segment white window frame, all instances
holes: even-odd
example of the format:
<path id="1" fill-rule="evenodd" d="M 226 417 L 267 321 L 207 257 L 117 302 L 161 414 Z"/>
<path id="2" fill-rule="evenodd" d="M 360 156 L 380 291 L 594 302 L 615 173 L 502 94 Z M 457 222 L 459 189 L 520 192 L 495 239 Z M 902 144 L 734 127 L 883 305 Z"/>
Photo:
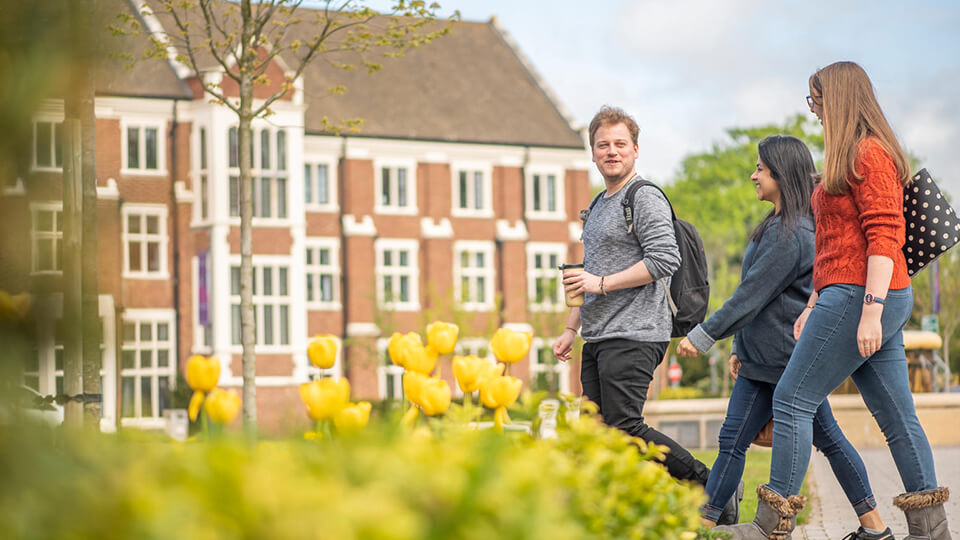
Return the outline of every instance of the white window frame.
<path id="1" fill-rule="evenodd" d="M 374 183 L 375 187 L 374 198 L 374 213 L 393 215 L 415 215 L 419 214 L 417 194 L 417 161 L 410 159 L 376 159 L 374 163 Z M 407 169 L 407 206 L 399 206 L 399 190 L 396 171 L 401 168 Z M 382 199 L 383 187 L 383 176 L 381 171 L 388 167 L 391 171 L 391 204 L 385 206 Z"/>
<path id="2" fill-rule="evenodd" d="M 488 163 L 454 162 L 451 166 L 451 216 L 458 217 L 490 218 L 494 216 L 493 206 L 492 173 L 492 166 Z M 466 200 L 468 208 L 461 208 L 460 177 L 461 173 L 467 173 L 468 190 Z M 481 176 L 483 204 L 480 208 L 476 208 L 476 197 L 475 176 L 478 172 Z"/>
<path id="3" fill-rule="evenodd" d="M 213 347 L 215 339 L 212 320 L 210 329 L 210 343 L 205 343 L 205 327 L 200 324 L 199 299 L 199 258 L 193 255 L 191 262 L 193 281 L 191 289 L 193 306 L 192 310 L 193 320 L 193 343 L 192 352 L 199 354 L 204 354 L 208 355 L 213 353 Z M 214 313 L 213 291 L 212 282 L 213 273 L 211 252 L 208 250 L 207 261 L 208 309 L 211 320 Z"/>
<path id="4" fill-rule="evenodd" d="M 278 169 L 278 133 L 285 130 L 266 125 L 253 125 L 251 131 L 253 162 L 251 169 L 254 226 L 268 226 L 289 227 L 291 220 L 291 189 L 295 178 L 300 176 L 292 174 L 290 140 L 289 132 L 284 135 L 286 145 L 285 154 L 286 168 Z M 239 208 L 239 194 L 240 172 L 239 165 L 233 168 L 229 163 L 230 146 L 229 137 L 229 130 L 238 128 L 235 126 L 228 127 L 227 146 L 227 175 L 228 217 L 232 225 L 240 225 Z M 265 178 L 270 182 L 270 216 L 262 216 L 262 184 Z M 262 135 L 263 131 L 268 131 L 269 153 L 270 158 L 269 169 L 262 168 Z M 238 211 L 237 216 L 231 213 L 233 201 L 231 185 L 236 178 L 238 198 L 236 202 Z M 284 181 L 283 207 L 285 216 L 279 218 L 280 202 L 278 181 L 281 177 Z"/>
<path id="5" fill-rule="evenodd" d="M 526 244 L 527 264 L 526 274 L 527 278 L 528 307 L 530 311 L 562 311 L 566 309 L 561 274 L 557 267 L 551 265 L 548 258 L 552 255 L 556 255 L 557 265 L 565 264 L 567 245 L 563 243 L 535 242 L 530 242 Z M 536 303 L 537 280 L 543 278 L 556 278 L 557 286 L 556 303 Z M 539 269 L 535 268 L 535 258 L 537 254 L 547 257 L 546 267 Z"/>
<path id="6" fill-rule="evenodd" d="M 63 260 L 63 222 L 64 216 L 61 202 L 30 203 L 31 225 L 31 275 L 62 275 Z M 38 242 L 42 239 L 54 239 L 54 269 L 38 269 Z M 54 220 L 59 212 L 60 231 L 57 232 L 56 220 L 53 232 L 47 231 L 41 232 L 37 230 L 37 214 L 41 211 L 45 212 L 50 211 L 54 212 Z M 60 248 L 60 259 L 56 259 L 57 255 L 56 246 L 59 242 Z M 58 265 L 60 269 L 56 269 Z"/>
<path id="7" fill-rule="evenodd" d="M 545 350 L 545 354 L 553 355 L 552 344 L 542 338 L 533 338 L 528 356 L 529 377 L 528 386 L 532 388 L 537 374 L 542 372 L 545 373 L 553 372 L 557 374 L 559 382 L 557 392 L 562 393 L 570 393 L 570 363 L 556 360 L 554 365 L 544 364 L 540 362 L 540 352 Z"/>
<path id="8" fill-rule="evenodd" d="M 287 256 L 253 256 L 254 285 L 253 304 L 256 315 L 256 329 L 255 350 L 259 353 L 289 354 L 293 352 L 293 322 L 294 318 L 293 307 L 292 285 L 295 278 L 291 257 Z M 233 307 L 240 304 L 239 290 L 235 295 L 232 286 L 232 267 L 240 267 L 241 261 L 239 256 L 230 256 L 230 283 L 226 284 L 230 295 L 231 316 L 229 324 L 230 332 L 230 353 L 242 354 L 242 345 L 233 343 Z M 264 334 L 265 330 L 263 312 L 266 305 L 273 306 L 273 344 L 264 344 Z M 266 297 L 263 293 L 263 267 L 272 267 L 272 294 Z M 282 335 L 280 321 L 280 306 L 287 306 L 287 344 L 281 343 Z M 285 296 L 280 294 L 280 268 L 287 269 L 287 292 Z"/>
<path id="9" fill-rule="evenodd" d="M 150 119 L 124 118 L 120 121 L 121 151 L 121 174 L 133 176 L 167 176 L 166 156 L 167 144 L 166 120 Z M 157 169 L 146 169 L 146 147 L 145 132 L 147 128 L 157 130 Z M 130 168 L 128 161 L 128 129 L 139 129 L 140 133 L 138 140 L 138 153 L 140 165 L 138 168 Z"/>
<path id="10" fill-rule="evenodd" d="M 306 370 L 308 378 L 311 380 L 321 377 L 331 377 L 335 379 L 339 379 L 343 377 L 343 340 L 337 336 L 333 336 L 337 343 L 337 350 L 334 364 L 331 368 L 323 369 L 317 367 L 309 362 Z M 309 347 L 310 338 L 305 341 Z"/>
<path id="11" fill-rule="evenodd" d="M 129 279 L 149 279 L 164 280 L 169 279 L 168 254 L 168 209 L 166 205 L 158 204 L 125 204 L 122 208 L 122 220 L 123 266 L 122 277 Z M 159 241 L 159 271 L 150 271 L 146 269 L 147 253 L 145 249 L 147 243 L 153 241 Z M 142 243 L 141 255 L 143 264 L 140 271 L 130 271 L 130 252 L 129 245 L 133 240 Z M 145 229 L 147 216 L 158 217 L 158 235 L 149 235 Z M 140 233 L 132 233 L 128 231 L 129 218 L 135 215 L 141 216 L 141 224 L 143 228 Z"/>
<path id="12" fill-rule="evenodd" d="M 30 375 L 37 378 L 37 386 L 27 385 L 44 395 L 57 395 L 57 380 L 62 379 L 64 372 L 56 367 L 56 357 L 63 354 L 63 343 L 57 343 L 56 326 L 62 320 L 63 306 L 63 293 L 36 296 L 34 302 L 38 310 L 47 316 L 36 318 L 36 337 L 37 371 L 23 372 L 23 376 Z M 117 360 L 115 318 L 113 298 L 109 295 L 99 295 L 98 302 L 99 316 L 101 320 L 101 367 L 99 371 L 101 378 L 101 410 L 100 429 L 104 432 L 113 432 L 116 428 L 116 406 Z"/>
<path id="13" fill-rule="evenodd" d="M 380 239 L 374 242 L 376 260 L 375 267 L 376 283 L 378 304 L 384 308 L 399 311 L 420 311 L 419 284 L 419 241 L 410 239 Z M 398 278 L 405 275 L 409 278 L 409 294 L 410 298 L 407 302 L 397 301 L 386 302 L 385 297 L 385 277 L 393 277 Z M 383 253 L 386 249 L 398 254 L 401 250 L 409 252 L 408 258 L 409 264 L 406 271 L 390 270 L 385 269 Z M 399 259 L 398 255 L 396 265 L 391 265 L 391 269 L 399 266 Z"/>
<path id="14" fill-rule="evenodd" d="M 338 194 L 338 179 L 337 160 L 332 157 L 327 158 L 321 157 L 309 156 L 304 159 L 304 167 L 310 167 L 311 200 L 307 202 L 306 191 L 306 184 L 308 179 L 304 177 L 302 186 L 304 190 L 303 196 L 305 211 L 310 212 L 322 212 L 326 213 L 339 211 Z M 317 195 L 319 192 L 317 181 L 318 180 L 317 171 L 320 165 L 327 166 L 327 172 L 328 202 L 322 204 L 317 201 Z"/>
<path id="15" fill-rule="evenodd" d="M 309 310 L 341 310 L 340 280 L 341 272 L 339 238 L 328 238 L 310 237 L 305 240 L 304 245 L 306 250 L 313 250 L 314 259 L 313 263 L 308 263 L 305 255 L 304 262 L 304 276 L 306 305 Z M 326 302 L 319 299 L 319 278 L 320 274 L 330 274 L 332 278 L 332 300 Z M 320 266 L 318 249 L 330 249 L 330 265 Z M 311 275 L 313 279 L 313 285 L 317 293 L 310 301 L 310 287 L 307 283 Z"/>
<path id="16" fill-rule="evenodd" d="M 142 391 L 138 391 L 139 384 L 135 382 L 134 393 L 134 417 L 123 417 L 123 405 L 120 403 L 120 422 L 122 426 L 134 426 L 146 428 L 162 428 L 166 426 L 166 420 L 159 409 L 160 403 L 159 379 L 163 377 L 167 378 L 170 391 L 175 388 L 178 365 L 177 358 L 177 341 L 175 312 L 171 309 L 126 309 L 122 315 L 119 330 L 120 346 L 117 369 L 119 374 L 118 399 L 123 400 L 123 381 L 125 376 L 135 376 L 137 381 L 144 377 L 150 377 L 154 384 L 152 386 L 151 405 L 155 415 L 148 417 L 142 417 Z M 126 346 L 130 343 L 136 343 L 136 359 L 141 358 L 140 352 L 144 350 L 153 350 L 155 355 L 161 348 L 145 346 L 139 339 L 135 342 L 126 342 L 124 334 L 124 325 L 131 322 L 135 324 L 139 336 L 139 328 L 142 323 L 149 323 L 153 325 L 153 340 L 147 345 L 156 345 L 156 326 L 165 322 L 168 326 L 169 338 L 167 342 L 169 348 L 168 365 L 162 368 L 157 366 L 157 359 L 153 358 L 153 368 L 123 368 L 123 355 Z"/>
<path id="17" fill-rule="evenodd" d="M 402 378 L 405 371 L 403 367 L 395 364 L 389 359 L 387 352 L 389 342 L 389 338 L 380 338 L 376 340 L 377 358 L 377 395 L 380 400 L 392 399 L 398 401 L 404 399 L 404 395 L 402 382 Z M 388 398 L 388 392 L 387 390 L 391 385 L 393 389 L 394 398 Z"/>
<path id="18" fill-rule="evenodd" d="M 35 117 L 32 126 L 31 153 L 31 170 L 39 172 L 58 172 L 62 171 L 62 164 L 58 166 L 56 163 L 56 151 L 58 144 L 56 139 L 55 130 L 55 126 L 59 125 L 59 129 L 62 130 L 64 118 L 46 115 Z M 51 165 L 39 165 L 37 162 L 37 145 L 38 123 L 46 123 L 51 124 L 54 128 L 51 128 Z M 63 149 L 61 144 L 61 152 L 62 160 L 67 158 L 63 153 Z"/>
<path id="19" fill-rule="evenodd" d="M 495 283 L 496 275 L 494 258 L 495 252 L 495 243 L 486 241 L 455 241 L 454 246 L 454 259 L 453 263 L 454 273 L 454 300 L 464 311 L 491 311 L 494 307 Z M 469 261 L 474 262 L 476 253 L 483 253 L 486 266 L 480 270 L 474 267 L 463 268 L 462 263 L 462 254 L 465 252 L 469 253 Z M 480 277 L 484 278 L 484 302 L 476 301 L 477 281 Z M 470 279 L 470 300 L 463 302 L 463 278 Z"/>
<path id="20" fill-rule="evenodd" d="M 525 194 L 526 206 L 525 211 L 527 219 L 542 220 L 566 220 L 565 203 L 565 172 L 561 167 L 538 166 L 531 166 L 526 169 L 525 176 Z M 555 176 L 556 188 L 555 200 L 556 207 L 553 211 L 546 209 L 546 199 L 539 210 L 534 210 L 534 181 L 536 176 L 544 180 L 549 176 Z"/>
<path id="21" fill-rule="evenodd" d="M 210 173 L 210 166 L 212 154 L 211 141 L 211 131 L 206 125 L 198 125 L 195 134 L 195 158 L 196 169 L 194 175 L 194 191 L 196 195 L 194 202 L 194 223 L 207 223 L 212 219 L 213 209 L 213 197 L 211 197 L 211 189 L 212 181 Z M 206 205 L 206 212 L 203 211 Z"/>

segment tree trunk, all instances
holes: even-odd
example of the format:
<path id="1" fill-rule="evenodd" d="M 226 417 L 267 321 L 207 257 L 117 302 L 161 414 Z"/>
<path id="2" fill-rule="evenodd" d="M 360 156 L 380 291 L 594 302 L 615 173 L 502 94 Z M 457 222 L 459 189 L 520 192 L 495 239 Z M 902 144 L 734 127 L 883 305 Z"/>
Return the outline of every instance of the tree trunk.
<path id="1" fill-rule="evenodd" d="M 82 252 L 81 229 L 81 135 L 80 122 L 75 119 L 65 119 L 63 126 L 64 157 L 63 164 L 63 236 L 62 251 L 63 315 L 62 319 L 64 354 L 64 394 L 69 398 L 65 406 L 65 425 L 76 428 L 83 424 L 83 408 L 79 398 L 83 392 L 82 377 L 82 347 L 81 268 Z"/>
<path id="2" fill-rule="evenodd" d="M 95 50 L 95 34 L 91 32 L 96 11 L 96 0 L 83 0 L 75 3 L 73 18 L 79 30 L 77 44 L 84 61 L 78 65 L 75 87 L 77 94 L 77 114 L 81 124 L 82 240 L 83 249 L 82 266 L 82 305 L 83 365 L 82 369 L 83 393 L 92 396 L 101 394 L 100 372 L 102 365 L 101 344 L 102 340 L 99 307 L 98 228 L 95 153 L 95 95 L 94 82 L 91 76 Z M 84 403 L 84 423 L 86 427 L 99 430 L 102 400 L 87 399 Z"/>
<path id="3" fill-rule="evenodd" d="M 253 98 L 253 83 L 248 65 L 251 58 L 247 45 L 252 39 L 252 16 L 250 0 L 244 0 L 241 4 L 241 12 L 243 24 L 243 34 L 241 42 L 243 48 L 238 69 L 241 78 L 239 86 L 240 100 L 240 107 L 238 133 L 240 181 L 241 257 L 241 296 L 240 294 L 243 389 L 242 410 L 244 429 L 248 437 L 254 437 L 257 429 L 256 383 L 256 357 L 255 353 L 256 333 L 253 300 L 252 229 L 253 207 L 253 184 L 251 174 L 251 162 L 253 158 L 250 147 Z"/>

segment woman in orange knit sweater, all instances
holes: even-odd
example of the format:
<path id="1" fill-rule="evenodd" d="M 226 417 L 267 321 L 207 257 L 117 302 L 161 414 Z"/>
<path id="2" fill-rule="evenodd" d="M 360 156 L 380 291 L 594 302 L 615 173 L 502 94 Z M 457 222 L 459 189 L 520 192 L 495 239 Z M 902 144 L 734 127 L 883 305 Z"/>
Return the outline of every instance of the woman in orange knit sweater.
<path id="1" fill-rule="evenodd" d="M 759 506 L 753 523 L 717 529 L 734 533 L 734 538 L 789 538 L 805 499 L 798 494 L 809 463 L 812 438 L 812 419 L 819 404 L 848 377 L 852 378 L 884 434 L 907 492 L 895 498 L 893 503 L 906 513 L 910 539 L 939 540 L 951 538 L 943 506 L 949 491 L 937 485 L 932 452 L 914 408 L 901 332 L 912 311 L 913 297 L 902 248 L 904 241 L 903 188 L 910 178 L 909 163 L 878 104 L 870 80 L 862 68 L 853 62 L 837 62 L 817 71 L 809 79 L 808 105 L 824 126 L 825 164 L 811 200 L 815 221 L 814 291 L 795 324 L 796 347 L 774 393 L 774 433 L 770 483 L 758 487 Z M 852 539 L 894 539 L 890 531 L 859 529 Z"/>

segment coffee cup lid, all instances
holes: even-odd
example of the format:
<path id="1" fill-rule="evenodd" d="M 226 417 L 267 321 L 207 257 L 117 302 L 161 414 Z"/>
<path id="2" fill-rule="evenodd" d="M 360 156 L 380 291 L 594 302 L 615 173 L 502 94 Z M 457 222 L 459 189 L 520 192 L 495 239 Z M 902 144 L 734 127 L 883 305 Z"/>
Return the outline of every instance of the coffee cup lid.
<path id="1" fill-rule="evenodd" d="M 567 269 L 583 269 L 585 265 L 581 264 L 563 264 L 558 267 L 559 271 L 564 271 Z"/>

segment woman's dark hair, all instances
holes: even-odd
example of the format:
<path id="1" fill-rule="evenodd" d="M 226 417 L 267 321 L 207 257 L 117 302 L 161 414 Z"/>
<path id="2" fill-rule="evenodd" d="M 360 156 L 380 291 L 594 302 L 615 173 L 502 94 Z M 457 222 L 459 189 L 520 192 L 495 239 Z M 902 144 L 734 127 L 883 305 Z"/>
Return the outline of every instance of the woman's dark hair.
<path id="1" fill-rule="evenodd" d="M 802 218 L 812 215 L 810 201 L 814 185 L 815 166 L 811 153 L 805 143 L 795 137 L 784 135 L 773 135 L 760 141 L 758 145 L 759 158 L 768 169 L 773 179 L 777 181 L 780 192 L 780 208 L 779 215 L 781 219 L 780 233 L 789 235 L 798 227 Z M 778 214 L 773 209 L 756 228 L 751 235 L 751 240 L 758 240 L 766 227 Z"/>

